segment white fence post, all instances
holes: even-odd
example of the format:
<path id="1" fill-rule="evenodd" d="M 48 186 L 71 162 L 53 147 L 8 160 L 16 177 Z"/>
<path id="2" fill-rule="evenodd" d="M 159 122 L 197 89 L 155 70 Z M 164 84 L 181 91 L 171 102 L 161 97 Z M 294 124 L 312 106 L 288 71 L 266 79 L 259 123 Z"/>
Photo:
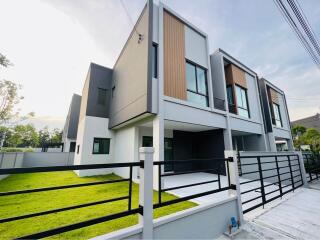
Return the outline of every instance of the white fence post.
<path id="1" fill-rule="evenodd" d="M 225 158 L 233 158 L 233 161 L 231 162 L 228 161 L 227 163 L 229 166 L 229 173 L 227 169 L 227 174 L 229 174 L 230 184 L 236 186 L 236 190 L 230 190 L 230 194 L 238 196 L 237 197 L 238 211 L 240 222 L 242 225 L 244 220 L 243 215 L 243 213 L 241 197 L 240 183 L 238 170 L 237 159 L 237 151 L 227 150 L 225 152 Z"/>
<path id="2" fill-rule="evenodd" d="M 139 214 L 139 222 L 143 227 L 142 239 L 153 239 L 153 157 L 154 149 L 151 147 L 141 147 L 139 150 L 140 155 L 140 159 L 143 163 L 143 165 L 140 169 L 140 175 L 139 198 L 139 204 L 143 209 L 141 214 Z"/>
<path id="3" fill-rule="evenodd" d="M 305 187 L 308 187 L 308 181 L 306 175 L 307 174 L 305 168 L 304 163 L 304 159 L 301 151 L 295 153 L 299 154 L 298 155 L 300 167 L 303 181 Z"/>

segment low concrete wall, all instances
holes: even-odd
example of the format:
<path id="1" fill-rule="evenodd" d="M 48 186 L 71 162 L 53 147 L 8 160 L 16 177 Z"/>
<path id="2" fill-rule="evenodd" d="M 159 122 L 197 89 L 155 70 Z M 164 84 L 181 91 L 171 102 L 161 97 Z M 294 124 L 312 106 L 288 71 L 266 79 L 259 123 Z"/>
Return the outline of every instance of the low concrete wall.
<path id="1" fill-rule="evenodd" d="M 154 220 L 153 229 L 153 239 L 213 239 L 217 238 L 225 232 L 231 217 L 238 218 L 237 209 L 237 197 L 231 197 L 221 202 L 204 205 L 202 205 L 163 217 Z M 117 239 L 142 239 L 142 225 L 137 225 L 132 227 L 131 227 L 97 237 L 93 238 L 94 240 Z"/>
<path id="2" fill-rule="evenodd" d="M 34 152 L 28 152 L 24 153 L 23 165 L 21 166 L 26 167 L 37 167 L 54 166 L 58 166 L 73 165 L 74 153 L 72 152 L 38 152 L 40 153 Z"/>
<path id="3" fill-rule="evenodd" d="M 24 153 L 0 153 L 0 169 L 3 168 L 17 168 L 22 167 L 23 161 Z M 1 180 L 8 176 L 9 175 L 0 175 L 0 180 Z"/>

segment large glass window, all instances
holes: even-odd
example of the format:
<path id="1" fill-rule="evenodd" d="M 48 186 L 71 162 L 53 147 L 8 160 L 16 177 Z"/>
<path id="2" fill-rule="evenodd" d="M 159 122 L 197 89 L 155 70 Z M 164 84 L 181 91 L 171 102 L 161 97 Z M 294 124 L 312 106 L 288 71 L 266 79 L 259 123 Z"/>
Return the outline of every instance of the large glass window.
<path id="1" fill-rule="evenodd" d="M 152 74 L 153 78 L 158 78 L 158 49 L 156 44 L 154 43 L 153 42 L 152 49 Z"/>
<path id="2" fill-rule="evenodd" d="M 92 153 L 95 154 L 109 154 L 110 148 L 110 138 L 94 138 L 93 146 L 93 150 Z"/>
<path id="3" fill-rule="evenodd" d="M 236 86 L 236 95 L 237 105 L 238 115 L 249 118 L 249 112 L 247 100 L 247 90 L 237 85 Z"/>
<path id="4" fill-rule="evenodd" d="M 280 108 L 278 104 L 274 103 L 273 103 L 274 119 L 273 123 L 277 126 L 280 127 L 282 127 L 282 122 L 280 112 Z"/>
<path id="5" fill-rule="evenodd" d="M 227 97 L 229 109 L 229 112 L 234 113 L 236 113 L 235 104 L 234 102 L 233 89 L 231 85 L 228 85 L 226 89 L 227 91 Z"/>
<path id="6" fill-rule="evenodd" d="M 186 62 L 186 70 L 187 92 L 187 97 L 188 101 L 195 103 L 199 105 L 207 107 L 208 105 L 208 94 L 207 85 L 206 70 L 203 68 L 189 62 Z"/>

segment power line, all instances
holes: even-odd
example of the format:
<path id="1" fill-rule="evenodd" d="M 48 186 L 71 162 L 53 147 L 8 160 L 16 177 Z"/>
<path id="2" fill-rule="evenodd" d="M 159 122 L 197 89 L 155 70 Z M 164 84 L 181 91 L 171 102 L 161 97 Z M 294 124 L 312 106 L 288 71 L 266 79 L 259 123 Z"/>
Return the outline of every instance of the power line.
<path id="1" fill-rule="evenodd" d="M 136 25 L 133 21 L 129 13 L 129 12 L 124 3 L 123 0 L 120 0 L 120 2 L 130 22 L 133 26 L 133 28 L 136 33 L 139 37 L 138 43 L 140 43 L 143 39 L 143 35 L 140 33 L 139 32 L 136 27 Z"/>
<path id="2" fill-rule="evenodd" d="M 296 4 L 295 0 L 287 0 L 287 4 L 284 3 L 284 0 L 273 0 L 275 4 L 286 21 L 297 36 L 300 42 L 320 70 L 320 45 L 312 28 L 311 27 L 309 22 L 299 3 Z M 290 12 L 289 7 L 291 10 Z"/>

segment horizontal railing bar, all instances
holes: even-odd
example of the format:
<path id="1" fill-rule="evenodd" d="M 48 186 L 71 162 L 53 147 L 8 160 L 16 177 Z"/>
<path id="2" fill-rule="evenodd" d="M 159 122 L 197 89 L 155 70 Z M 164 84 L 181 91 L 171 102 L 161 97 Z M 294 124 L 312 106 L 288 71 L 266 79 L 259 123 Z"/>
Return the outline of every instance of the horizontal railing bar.
<path id="1" fill-rule="evenodd" d="M 243 211 L 244 214 L 253 210 L 264 205 L 263 203 L 260 203 L 256 205 L 244 210 Z"/>
<path id="2" fill-rule="evenodd" d="M 289 168 L 289 165 L 285 166 L 282 166 L 278 168 L 280 169 L 285 168 Z"/>
<path id="3" fill-rule="evenodd" d="M 244 202 L 242 202 L 243 205 L 258 199 L 263 197 L 261 196 L 259 196 L 248 200 Z"/>
<path id="4" fill-rule="evenodd" d="M 294 184 L 301 182 L 302 182 L 302 179 L 299 180 L 294 182 Z M 297 186 L 294 187 L 297 188 Z"/>
<path id="5" fill-rule="evenodd" d="M 33 234 L 19 238 L 17 239 L 38 239 L 47 237 L 51 236 L 70 231 L 85 227 L 112 220 L 131 215 L 133 214 L 142 213 L 142 207 L 141 207 L 134 209 L 114 214 L 97 218 L 69 225 L 41 232 L 34 234 Z"/>
<path id="6" fill-rule="evenodd" d="M 281 182 L 290 180 L 291 182 L 291 177 L 284 179 L 281 180 Z"/>
<path id="7" fill-rule="evenodd" d="M 271 198 L 266 200 L 265 203 L 268 203 L 282 196 L 280 195 L 276 195 L 278 196 L 275 196 Z"/>
<path id="8" fill-rule="evenodd" d="M 50 210 L 36 213 L 29 214 L 13 217 L 6 218 L 4 219 L 0 219 L 0 223 L 2 223 L 14 221 L 28 218 L 46 215 L 61 212 L 76 209 L 91 206 L 108 203 L 118 201 L 125 200 L 129 198 L 128 196 L 123 196 L 125 197 L 120 197 L 111 199 L 93 202 L 88 203 L 84 204 L 76 205 L 68 207 Z"/>
<path id="9" fill-rule="evenodd" d="M 292 167 L 301 165 L 299 164 L 294 164 L 292 165 L 290 166 Z"/>
<path id="10" fill-rule="evenodd" d="M 276 192 L 280 190 L 279 189 L 275 189 L 277 190 L 274 190 L 270 192 L 265 193 L 265 195 L 268 195 Z"/>
<path id="11" fill-rule="evenodd" d="M 111 180 L 107 181 L 93 182 L 81 184 L 77 184 L 61 186 L 57 186 L 44 188 L 32 189 L 22 190 L 6 192 L 0 192 L 0 196 L 5 196 L 22 194 L 33 193 L 37 192 L 48 191 L 64 189 L 82 187 L 91 186 L 95 185 L 108 184 L 122 182 L 128 181 L 131 179 L 119 179 L 117 180 Z"/>
<path id="12" fill-rule="evenodd" d="M 142 166 L 142 162 L 127 162 L 125 163 L 120 163 L 100 164 L 91 164 L 81 165 L 63 166 L 59 166 L 41 167 L 21 168 L 14 168 L 0 169 L 0 175 L 7 174 L 16 174 L 25 173 L 46 172 L 62 171 L 79 170 L 100 169 L 117 168 L 135 166 Z"/>
<path id="13" fill-rule="evenodd" d="M 276 175 L 266 176 L 268 177 L 263 177 L 263 180 L 275 177 L 279 176 L 278 175 L 277 173 Z"/>
<path id="14" fill-rule="evenodd" d="M 189 163 L 198 162 L 210 162 L 219 161 L 223 162 L 226 161 L 230 161 L 230 159 L 228 158 L 211 158 L 213 159 L 207 158 L 209 159 L 195 159 L 179 160 L 173 160 L 157 161 L 153 162 L 154 165 L 159 165 L 174 164 L 172 163 L 177 164 Z"/>
<path id="15" fill-rule="evenodd" d="M 258 169 L 257 171 L 246 172 L 242 172 L 242 175 L 246 175 L 255 173 L 259 173 Z"/>
<path id="16" fill-rule="evenodd" d="M 268 169 L 262 169 L 262 171 L 267 171 L 276 170 L 278 168 L 272 168 Z"/>
<path id="17" fill-rule="evenodd" d="M 167 173 L 161 174 L 161 177 L 173 176 L 178 175 L 188 174 L 195 173 L 204 172 L 217 170 L 220 168 L 214 168 L 212 169 L 207 169 L 199 170 L 201 169 L 197 170 L 187 171 L 179 172 Z"/>
<path id="18" fill-rule="evenodd" d="M 201 193 L 195 194 L 188 196 L 175 199 L 160 203 L 154 204 L 154 209 L 170 205 L 185 201 L 189 201 L 188 200 L 204 196 L 213 194 L 215 193 L 224 191 L 230 189 L 230 187 L 224 187 L 224 188 L 208 191 Z"/>
<path id="19" fill-rule="evenodd" d="M 185 188 L 201 185 L 211 183 L 217 182 L 220 180 L 213 180 L 209 181 L 197 183 L 185 185 L 174 187 L 167 188 L 163 189 L 161 189 L 161 192 L 173 190 L 184 188 Z"/>
<path id="20" fill-rule="evenodd" d="M 264 188 L 271 186 L 276 186 L 276 185 L 278 182 L 274 183 L 271 183 L 263 186 L 266 187 Z"/>
<path id="21" fill-rule="evenodd" d="M 277 157 L 284 157 L 293 156 L 297 156 L 298 158 L 298 155 L 294 154 L 290 154 L 288 155 L 271 155 L 263 156 L 259 155 L 251 156 L 237 156 L 240 158 L 255 158 L 259 157 L 262 158 Z"/>
<path id="22" fill-rule="evenodd" d="M 259 179 L 254 179 L 256 180 L 252 180 L 245 182 L 240 182 L 240 185 L 242 185 L 254 182 L 259 181 L 261 180 Z"/>
<path id="23" fill-rule="evenodd" d="M 261 189 L 261 187 L 256 187 L 258 188 L 254 188 L 243 192 L 241 192 L 241 194 L 245 194 L 250 192 L 255 191 L 259 189 Z"/>

